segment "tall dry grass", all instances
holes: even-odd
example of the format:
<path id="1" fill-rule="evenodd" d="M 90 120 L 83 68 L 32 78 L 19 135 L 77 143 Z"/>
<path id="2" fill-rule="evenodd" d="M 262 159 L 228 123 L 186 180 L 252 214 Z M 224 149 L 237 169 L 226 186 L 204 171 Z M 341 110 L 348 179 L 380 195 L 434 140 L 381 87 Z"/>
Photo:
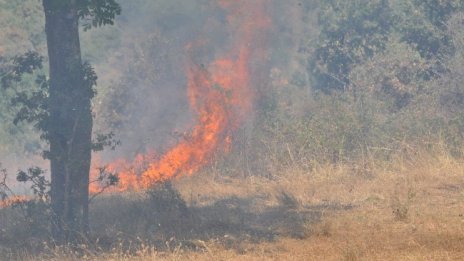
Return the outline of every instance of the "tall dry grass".
<path id="1" fill-rule="evenodd" d="M 277 174 L 272 178 L 257 176 L 242 178 L 221 176 L 207 170 L 202 173 L 172 181 L 178 203 L 184 201 L 189 213 L 184 217 L 179 209 L 161 209 L 166 215 L 156 213 L 156 201 L 150 201 L 144 194 L 133 194 L 101 197 L 92 207 L 95 237 L 92 245 L 83 246 L 78 249 L 46 247 L 39 253 L 26 249 L 14 252 L 15 256 L 7 256 L 21 260 L 209 260 L 463 260 L 464 253 L 464 160 L 454 157 L 437 145 L 433 150 L 405 150 L 386 161 L 370 158 L 361 163 L 319 164 L 310 171 L 295 166 Z M 163 224 L 167 229 L 157 227 L 152 224 Z M 166 195 L 165 200 L 171 200 L 173 195 Z M 25 234 L 21 240 L 29 240 Z"/>

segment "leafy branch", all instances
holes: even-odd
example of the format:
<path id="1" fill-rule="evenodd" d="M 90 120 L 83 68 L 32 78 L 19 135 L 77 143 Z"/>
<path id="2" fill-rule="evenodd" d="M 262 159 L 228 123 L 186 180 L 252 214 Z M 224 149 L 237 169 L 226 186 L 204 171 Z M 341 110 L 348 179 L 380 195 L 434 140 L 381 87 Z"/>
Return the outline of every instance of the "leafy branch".
<path id="1" fill-rule="evenodd" d="M 89 199 L 89 203 L 95 198 L 104 192 L 111 187 L 116 186 L 119 182 L 119 178 L 118 174 L 107 171 L 107 166 L 103 166 L 98 168 L 99 173 L 98 177 L 94 180 L 90 182 L 90 184 L 97 183 L 99 184 L 100 190 L 96 193 L 93 194 Z"/>
<path id="2" fill-rule="evenodd" d="M 45 171 L 38 167 L 31 167 L 24 171 L 20 170 L 17 175 L 16 180 L 19 182 L 27 183 L 28 182 L 32 183 L 31 188 L 33 192 L 40 200 L 45 202 L 48 201 L 50 192 L 50 182 L 44 177 Z"/>
<path id="3" fill-rule="evenodd" d="M 106 25 L 113 25 L 116 15 L 121 15 L 121 6 L 114 0 L 81 0 L 77 2 L 79 6 L 78 14 L 79 18 L 83 21 L 84 32 L 88 30 L 95 27 L 100 27 Z"/>

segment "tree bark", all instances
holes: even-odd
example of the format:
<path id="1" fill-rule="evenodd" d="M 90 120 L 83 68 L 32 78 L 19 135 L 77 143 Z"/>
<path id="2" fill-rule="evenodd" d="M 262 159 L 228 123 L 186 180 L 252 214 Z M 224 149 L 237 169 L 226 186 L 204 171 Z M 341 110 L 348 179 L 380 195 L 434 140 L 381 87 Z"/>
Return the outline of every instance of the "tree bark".
<path id="1" fill-rule="evenodd" d="M 88 203 L 89 193 L 88 189 L 91 154 L 91 143 L 92 123 L 90 86 L 86 86 L 82 64 L 79 34 L 77 7 L 76 0 L 42 0 L 45 14 L 47 43 L 48 51 L 50 76 L 49 119 L 47 131 L 47 136 L 50 143 L 51 185 L 51 205 L 53 213 L 52 224 L 52 234 L 57 242 L 72 242 L 77 240 L 88 232 Z"/>

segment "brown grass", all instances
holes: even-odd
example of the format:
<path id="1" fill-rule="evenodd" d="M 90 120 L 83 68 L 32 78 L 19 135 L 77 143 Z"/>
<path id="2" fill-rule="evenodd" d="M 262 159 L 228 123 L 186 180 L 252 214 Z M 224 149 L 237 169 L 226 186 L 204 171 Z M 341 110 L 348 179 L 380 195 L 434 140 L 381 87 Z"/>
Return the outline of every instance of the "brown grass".
<path id="1" fill-rule="evenodd" d="M 177 243 L 163 248 L 148 242 L 134 244 L 134 249 L 113 244 L 111 249 L 96 253 L 91 251 L 83 255 L 81 250 L 78 254 L 54 249 L 49 256 L 43 256 L 44 260 L 169 260 L 464 260 L 464 161 L 455 159 L 444 153 L 417 153 L 412 157 L 399 157 L 389 162 L 373 162 L 361 168 L 353 164 L 316 166 L 309 174 L 295 168 L 276 176 L 273 180 L 251 176 L 245 179 L 221 178 L 207 171 L 198 175 L 177 180 L 174 185 L 185 200 L 192 214 L 190 226 L 194 232 L 175 234 L 176 239 L 163 238 L 164 241 L 177 240 Z M 38 260 L 30 254 L 23 254 L 21 260 Z"/>

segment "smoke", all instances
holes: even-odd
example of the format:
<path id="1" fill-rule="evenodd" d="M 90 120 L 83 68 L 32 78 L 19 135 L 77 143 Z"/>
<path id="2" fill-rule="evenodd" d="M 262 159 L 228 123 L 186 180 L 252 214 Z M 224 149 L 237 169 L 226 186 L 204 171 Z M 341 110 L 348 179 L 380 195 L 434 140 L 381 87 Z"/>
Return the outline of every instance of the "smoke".
<path id="1" fill-rule="evenodd" d="M 296 12 L 300 9 L 299 1 L 293 0 L 286 2 L 275 0 L 196 0 L 186 2 L 182 0 L 158 1 L 135 0 L 121 2 L 124 11 L 114 26 L 109 26 L 82 33 L 81 40 L 84 59 L 94 65 L 99 76 L 98 96 L 93 102 L 95 117 L 95 128 L 97 133 L 115 132 L 122 144 L 114 151 L 107 151 L 93 156 L 92 181 L 98 174 L 97 167 L 107 165 L 107 170 L 120 173 L 119 191 L 145 188 L 157 182 L 181 175 L 190 175 L 207 165 L 218 156 L 226 155 L 237 142 L 237 131 L 245 126 L 247 131 L 253 129 L 253 118 L 265 95 L 270 81 L 269 72 L 272 67 L 279 66 L 285 68 L 287 52 L 298 45 L 299 38 L 290 38 L 294 27 L 281 17 L 293 17 L 293 24 L 300 18 L 288 14 Z M 34 165 L 48 169 L 48 163 L 38 155 L 30 156 L 18 154 L 2 157 L 3 166 L 12 171 Z M 20 194 L 28 194 L 27 189 L 15 183 L 14 175 L 10 175 L 10 185 Z M 100 191 L 102 184 L 92 183 L 90 189 L 94 192 Z"/>
<path id="2" fill-rule="evenodd" d="M 201 156 L 190 156 L 187 170 L 177 171 L 175 175 L 195 172 L 218 154 L 224 156 L 232 144 L 236 144 L 235 132 L 245 124 L 249 130 L 253 128 L 252 119 L 267 91 L 270 67 L 284 64 L 288 46 L 295 45 L 297 39 L 290 39 L 292 25 L 281 17 L 290 17 L 297 22 L 298 16 L 289 13 L 300 10 L 299 1 L 258 0 L 254 1 L 196 0 L 186 2 L 182 0 L 158 1 L 135 0 L 121 2 L 123 13 L 117 20 L 116 25 L 99 28 L 80 34 L 84 59 L 94 65 L 99 76 L 98 95 L 93 103 L 95 115 L 95 129 L 97 133 L 115 132 L 122 144 L 114 151 L 107 151 L 95 155 L 94 167 L 108 164 L 123 169 L 132 168 L 138 177 L 151 166 L 179 144 L 185 144 L 206 131 L 198 124 L 202 122 L 200 110 L 206 110 L 203 98 L 207 97 L 217 101 L 223 118 L 214 137 L 217 143 Z M 11 173 L 20 168 L 37 165 L 47 169 L 49 164 L 40 158 L 40 147 L 35 156 L 25 155 L 19 147 L 16 154 L 10 156 L 8 150 L 2 154 L 2 161 Z M 196 81 L 199 87 L 194 89 L 191 83 Z M 44 34 L 39 30 L 34 30 L 35 34 Z M 193 167 L 197 161 L 203 162 Z M 197 101 L 192 105 L 192 99 Z"/>
<path id="3" fill-rule="evenodd" d="M 267 56 L 263 39 L 264 32 L 271 26 L 271 20 L 266 12 L 266 5 L 270 2 L 265 0 L 253 1 L 230 1 L 222 0 L 215 7 L 223 11 L 221 20 L 207 19 L 204 28 L 198 36 L 189 42 L 181 49 L 186 55 L 185 70 L 177 70 L 178 74 L 182 73 L 184 77 L 165 78 L 159 75 L 158 82 L 171 85 L 181 78 L 186 80 L 187 89 L 182 96 L 179 88 L 169 89 L 167 97 L 175 98 L 183 104 L 189 104 L 189 111 L 185 114 L 185 107 L 177 106 L 178 111 L 165 119 L 172 122 L 185 122 L 185 131 L 177 132 L 177 143 L 167 142 L 168 148 L 162 153 L 155 153 L 148 142 L 143 142 L 144 152 L 136 155 L 134 160 L 118 159 L 108 164 L 108 170 L 119 173 L 120 182 L 118 190 L 146 188 L 156 183 L 179 175 L 192 174 L 210 162 L 216 153 L 226 153 L 230 148 L 234 133 L 252 112 L 254 96 L 252 74 L 256 67 L 257 61 L 264 62 Z M 150 100 L 152 92 L 143 93 L 145 102 L 138 105 L 150 118 L 136 117 L 138 123 L 132 126 L 141 126 L 148 121 L 148 126 L 153 122 L 159 123 L 163 116 L 151 107 L 158 105 L 159 99 Z M 206 37 L 221 28 L 229 37 L 215 39 Z M 161 135 L 144 131 L 136 131 L 139 137 L 150 139 Z M 91 191 L 98 191 L 98 184 L 91 185 Z M 168 102 L 164 108 L 177 108 Z M 179 121 L 180 115 L 188 116 L 187 119 Z M 169 71 L 164 71 L 161 75 L 170 75 Z M 165 93 L 157 91 L 157 95 Z M 134 123 L 133 118 L 128 121 Z"/>

